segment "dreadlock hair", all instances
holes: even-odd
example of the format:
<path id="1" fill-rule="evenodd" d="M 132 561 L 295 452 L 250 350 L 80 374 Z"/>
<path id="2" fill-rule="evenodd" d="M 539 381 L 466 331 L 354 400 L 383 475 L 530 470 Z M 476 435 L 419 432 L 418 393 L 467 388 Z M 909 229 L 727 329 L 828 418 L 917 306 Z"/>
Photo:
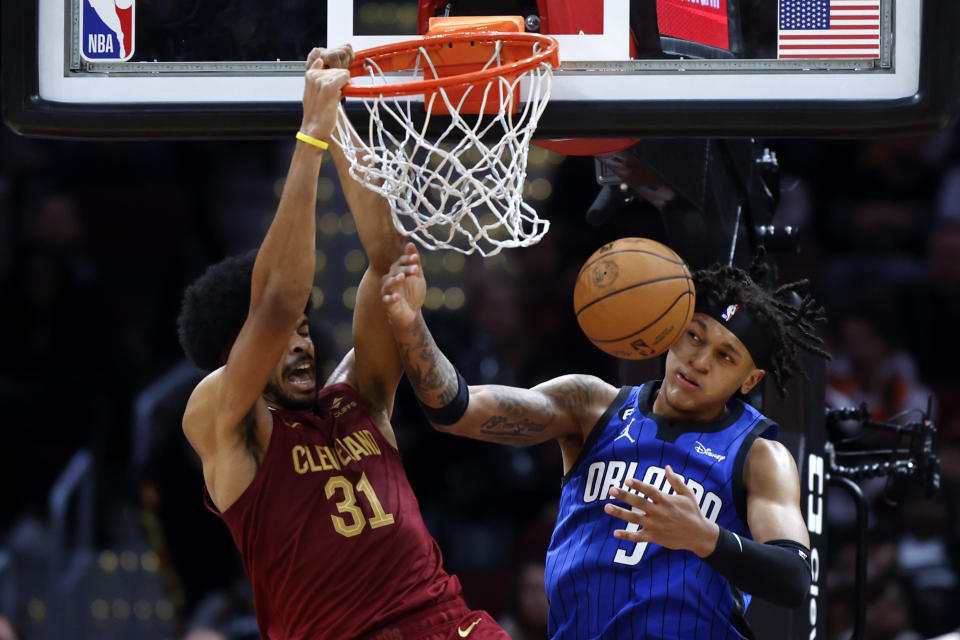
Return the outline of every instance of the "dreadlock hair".
<path id="1" fill-rule="evenodd" d="M 255 250 L 246 254 L 229 257 L 211 266 L 184 291 L 181 308 L 177 323 L 179 341 L 187 357 L 202 370 L 210 372 L 222 365 L 246 318 L 250 304 L 252 275 L 256 254 Z"/>
<path id="2" fill-rule="evenodd" d="M 826 320 L 825 309 L 810 296 L 808 279 L 786 284 L 770 290 L 757 283 L 769 281 L 769 267 L 762 261 L 762 252 L 756 258 L 749 272 L 734 266 L 715 265 L 710 268 L 696 271 L 693 275 L 697 296 L 711 297 L 724 303 L 736 303 L 747 309 L 770 335 L 772 347 L 766 369 L 770 372 L 781 398 L 786 396 L 786 381 L 798 373 L 806 374 L 802 367 L 801 350 L 829 360 L 831 356 L 823 348 L 824 341 L 817 333 L 817 324 Z"/>

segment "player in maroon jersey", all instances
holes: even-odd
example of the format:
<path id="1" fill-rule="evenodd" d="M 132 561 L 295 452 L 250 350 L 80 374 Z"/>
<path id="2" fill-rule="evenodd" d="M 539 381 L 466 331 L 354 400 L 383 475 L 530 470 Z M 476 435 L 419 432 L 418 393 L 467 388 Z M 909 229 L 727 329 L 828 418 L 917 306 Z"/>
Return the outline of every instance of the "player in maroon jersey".
<path id="1" fill-rule="evenodd" d="M 393 229 L 384 199 L 350 179 L 344 158 L 332 143 L 330 147 L 370 265 L 359 286 L 354 315 L 354 347 L 318 392 L 313 347 L 304 311 L 314 282 L 316 185 L 323 151 L 314 142 L 329 140 L 353 51 L 346 47 L 327 50 L 315 49 L 308 59 L 301 131 L 308 139 L 297 143 L 277 212 L 256 256 L 231 258 L 212 267 L 186 290 L 179 324 L 181 343 L 192 361 L 210 372 L 193 391 L 183 419 L 184 432 L 201 459 L 208 497 L 232 533 L 252 584 L 260 633 L 271 640 L 373 638 L 386 640 L 508 637 L 486 612 L 470 611 L 461 598 L 459 580 L 444 571 L 438 546 L 428 533 L 403 470 L 389 418 L 402 367 L 379 295 L 380 281 L 402 249 L 402 237 Z"/>

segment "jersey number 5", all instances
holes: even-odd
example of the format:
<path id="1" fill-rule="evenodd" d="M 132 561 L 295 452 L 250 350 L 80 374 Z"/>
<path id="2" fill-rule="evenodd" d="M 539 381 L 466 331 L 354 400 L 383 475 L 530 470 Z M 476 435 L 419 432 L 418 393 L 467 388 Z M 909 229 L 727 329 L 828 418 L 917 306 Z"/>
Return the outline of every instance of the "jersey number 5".
<path id="1" fill-rule="evenodd" d="M 361 508 L 357 505 L 356 496 L 353 484 L 343 476 L 332 476 L 325 485 L 325 494 L 328 500 L 339 490 L 343 492 L 343 500 L 336 503 L 338 512 L 350 517 L 350 525 L 345 518 L 335 515 L 330 515 L 335 531 L 346 537 L 353 537 L 361 533 L 368 522 L 372 529 L 394 524 L 394 516 L 385 512 L 372 486 L 364 474 L 356 485 L 356 491 L 365 494 L 374 516 L 367 521 Z"/>
<path id="2" fill-rule="evenodd" d="M 648 542 L 639 542 L 634 544 L 633 550 L 628 554 L 626 550 L 622 548 L 617 548 L 613 562 L 619 564 L 629 566 L 635 566 L 640 562 L 646 550 Z M 629 532 L 636 532 L 640 530 L 640 525 L 631 522 L 626 525 L 625 530 Z M 634 507 L 633 510 L 640 511 Z"/>

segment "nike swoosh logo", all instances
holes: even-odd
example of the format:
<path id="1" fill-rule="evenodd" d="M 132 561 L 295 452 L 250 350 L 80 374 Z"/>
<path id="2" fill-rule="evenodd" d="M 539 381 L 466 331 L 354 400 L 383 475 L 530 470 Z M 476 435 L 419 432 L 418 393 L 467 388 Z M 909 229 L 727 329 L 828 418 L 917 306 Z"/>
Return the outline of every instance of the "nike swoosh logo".
<path id="1" fill-rule="evenodd" d="M 478 618 L 478 619 L 469 625 L 466 629 L 461 629 L 458 625 L 458 635 L 462 638 L 468 637 L 475 627 L 481 622 L 482 618 Z"/>

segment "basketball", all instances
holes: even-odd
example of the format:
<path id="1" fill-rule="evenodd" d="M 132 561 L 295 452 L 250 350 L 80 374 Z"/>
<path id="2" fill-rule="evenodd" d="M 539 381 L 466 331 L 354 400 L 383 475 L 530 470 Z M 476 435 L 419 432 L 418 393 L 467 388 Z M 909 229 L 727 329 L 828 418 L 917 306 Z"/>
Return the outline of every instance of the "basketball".
<path id="1" fill-rule="evenodd" d="M 695 310 L 695 289 L 688 266 L 673 250 L 658 242 L 645 238 L 620 238 L 603 246 L 591 255 L 579 272 L 574 292 L 574 309 L 580 327 L 590 341 L 605 352 L 616 357 L 630 359 L 647 359 L 664 353 L 687 326 Z"/>

